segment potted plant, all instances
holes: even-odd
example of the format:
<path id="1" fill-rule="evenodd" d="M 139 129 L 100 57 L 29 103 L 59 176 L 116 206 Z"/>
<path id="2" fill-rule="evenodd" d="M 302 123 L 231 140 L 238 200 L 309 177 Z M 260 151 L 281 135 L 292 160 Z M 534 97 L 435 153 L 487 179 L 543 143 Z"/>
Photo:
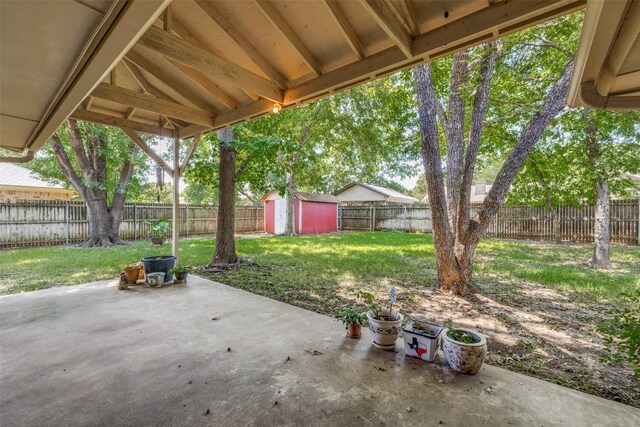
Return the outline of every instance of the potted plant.
<path id="1" fill-rule="evenodd" d="M 486 338 L 477 332 L 472 330 L 461 328 L 457 329 L 452 327 L 445 330 L 441 337 L 443 338 L 442 345 L 443 351 L 448 364 L 452 369 L 458 372 L 472 375 L 477 373 L 481 367 L 487 352 L 487 347 Z"/>
<path id="2" fill-rule="evenodd" d="M 176 257 L 171 255 L 165 255 L 161 256 L 155 256 L 145 257 L 141 260 L 143 264 L 146 278 L 148 283 L 149 274 L 154 273 L 162 273 L 165 275 L 164 280 L 166 283 L 173 281 L 173 275 L 169 272 L 174 268 L 175 264 Z"/>
<path id="3" fill-rule="evenodd" d="M 375 347 L 384 350 L 391 350 L 395 349 L 395 345 L 398 338 L 398 332 L 403 320 L 403 315 L 392 309 L 392 306 L 395 299 L 395 289 L 390 290 L 390 297 L 392 302 L 389 308 L 385 309 L 375 302 L 375 298 L 371 293 L 363 292 L 359 292 L 359 297 L 366 302 L 369 308 L 367 315 L 370 330 L 372 334 L 372 340 Z"/>
<path id="4" fill-rule="evenodd" d="M 152 245 L 161 245 L 164 243 L 164 239 L 167 233 L 169 226 L 169 222 L 166 218 L 162 218 L 157 220 L 155 224 L 151 227 L 153 237 L 151 239 Z"/>
<path id="5" fill-rule="evenodd" d="M 186 279 L 188 274 L 190 270 L 188 267 L 184 266 L 177 266 L 167 272 L 171 275 L 174 275 L 174 282 L 176 282 L 180 281 L 180 283 L 187 280 Z"/>
<path id="6" fill-rule="evenodd" d="M 432 363 L 438 352 L 441 332 L 443 328 L 439 325 L 414 319 L 408 322 L 404 329 L 405 355 L 418 358 Z"/>
<path id="7" fill-rule="evenodd" d="M 347 332 L 347 337 L 357 339 L 361 337 L 361 325 L 364 324 L 367 318 L 366 314 L 359 311 L 355 305 L 351 307 L 344 307 L 340 309 L 336 315 L 336 320 L 341 322 L 345 325 Z"/>
<path id="8" fill-rule="evenodd" d="M 124 268 L 124 274 L 125 274 L 129 284 L 135 284 L 139 278 L 140 272 L 141 267 L 135 264 L 134 265 L 130 265 Z"/>

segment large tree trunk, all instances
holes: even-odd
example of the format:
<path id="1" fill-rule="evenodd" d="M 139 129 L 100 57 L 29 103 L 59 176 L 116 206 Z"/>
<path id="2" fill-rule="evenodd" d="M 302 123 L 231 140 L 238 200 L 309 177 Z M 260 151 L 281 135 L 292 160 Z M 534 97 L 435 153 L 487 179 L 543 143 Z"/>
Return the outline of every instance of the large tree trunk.
<path id="1" fill-rule="evenodd" d="M 424 64 L 413 69 L 420 122 L 422 155 L 432 216 L 434 244 L 440 289 L 462 296 L 476 291 L 472 276 L 475 248 L 506 197 L 506 193 L 527 156 L 553 118 L 562 110 L 574 60 L 569 62 L 544 101 L 538 113 L 529 122 L 498 175 L 480 210 L 474 218 L 470 218 L 470 197 L 474 169 L 481 139 L 491 79 L 496 58 L 500 49 L 494 42 L 486 46 L 480 69 L 480 77 L 473 103 L 473 109 L 466 153 L 464 149 L 464 139 L 460 140 L 460 132 L 464 130 L 465 115 L 464 100 L 459 93 L 462 84 L 469 81 L 469 68 L 467 55 L 455 55 L 451 79 L 448 118 L 436 94 L 430 64 Z M 445 190 L 440 150 L 438 122 L 442 124 L 447 144 L 447 184 L 456 188 Z"/>
<path id="2" fill-rule="evenodd" d="M 83 178 L 75 171 L 58 135 L 54 134 L 52 138 L 52 148 L 64 175 L 82 198 L 86 206 L 89 225 L 89 237 L 79 246 L 84 247 L 100 247 L 127 244 L 119 237 L 119 228 L 122 218 L 128 187 L 132 179 L 134 167 L 133 158 L 137 152 L 137 146 L 131 141 L 129 151 L 129 158 L 124 162 L 110 207 L 107 198 L 107 164 L 106 153 L 107 147 L 103 138 L 98 135 L 90 136 L 85 142 L 75 120 L 68 120 L 67 125 L 70 136 L 70 145 L 81 171 Z"/>
<path id="3" fill-rule="evenodd" d="M 236 167 L 236 151 L 232 144 L 235 139 L 235 133 L 231 127 L 219 131 L 220 147 L 219 188 L 219 202 L 217 219 L 216 240 L 214 255 L 208 267 L 238 263 L 239 259 L 236 252 L 234 235 L 235 231 L 235 195 Z"/>
<path id="4" fill-rule="evenodd" d="M 295 175 L 292 171 L 287 177 L 286 207 L 286 216 L 285 235 L 296 235 L 295 224 L 295 202 L 296 184 Z"/>
<path id="5" fill-rule="evenodd" d="M 594 183 L 596 194 L 595 221 L 594 230 L 594 251 L 590 266 L 596 269 L 606 269 L 611 268 L 610 255 L 610 214 L 609 197 L 610 199 L 608 180 L 606 174 L 599 171 L 598 164 L 600 160 L 601 154 L 597 139 L 597 129 L 589 119 L 589 114 L 585 109 L 584 116 L 587 121 L 586 140 L 587 154 L 592 171 L 595 177 Z"/>

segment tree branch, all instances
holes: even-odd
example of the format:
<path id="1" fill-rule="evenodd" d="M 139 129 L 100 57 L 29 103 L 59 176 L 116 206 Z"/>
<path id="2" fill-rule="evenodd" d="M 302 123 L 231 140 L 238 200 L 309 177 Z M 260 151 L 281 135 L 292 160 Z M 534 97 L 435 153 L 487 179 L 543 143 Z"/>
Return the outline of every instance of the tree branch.
<path id="1" fill-rule="evenodd" d="M 82 182 L 81 178 L 77 174 L 72 165 L 63 147 L 60 138 L 56 132 L 52 137 L 52 147 L 56 158 L 64 175 L 77 192 L 83 197 L 86 188 Z"/>
<path id="2" fill-rule="evenodd" d="M 480 81 L 478 85 L 474 99 L 468 147 L 466 151 L 462 175 L 460 195 L 460 201 L 458 207 L 458 229 L 465 235 L 469 225 L 470 209 L 470 199 L 471 189 L 476 161 L 484 126 L 484 120 L 489 98 L 489 92 L 496 58 L 501 54 L 501 44 L 498 42 L 492 42 L 485 45 L 485 50 L 480 65 Z"/>
<path id="3" fill-rule="evenodd" d="M 70 136 L 70 145 L 82 172 L 86 180 L 92 180 L 93 173 L 93 169 L 85 151 L 83 140 L 82 136 L 77 126 L 77 122 L 73 119 L 68 119 L 67 124 Z"/>
<path id="4" fill-rule="evenodd" d="M 485 199 L 470 228 L 473 228 L 471 238 L 478 241 L 488 226 L 489 222 L 497 212 L 504 201 L 507 193 L 520 168 L 534 146 L 553 119 L 565 108 L 565 100 L 574 63 L 573 57 L 566 65 L 563 71 L 546 97 L 538 113 L 530 120 L 497 176 L 494 184 Z"/>

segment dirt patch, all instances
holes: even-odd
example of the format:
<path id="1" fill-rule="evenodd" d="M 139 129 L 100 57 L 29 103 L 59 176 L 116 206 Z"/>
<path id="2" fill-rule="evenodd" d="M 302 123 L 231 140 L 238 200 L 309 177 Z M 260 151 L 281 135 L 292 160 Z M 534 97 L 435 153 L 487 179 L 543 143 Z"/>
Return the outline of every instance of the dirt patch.
<path id="1" fill-rule="evenodd" d="M 538 284 L 494 281 L 481 285 L 481 292 L 466 298 L 460 298 L 445 294 L 435 289 L 413 284 L 403 285 L 393 280 L 398 296 L 397 306 L 407 319 L 414 318 L 440 324 L 475 329 L 487 336 L 489 350 L 487 363 L 629 405 L 640 407 L 640 389 L 631 369 L 621 364 L 606 364 L 598 361 L 605 347 L 602 336 L 595 329 L 612 304 L 605 301 L 586 300 L 569 291 L 553 290 Z M 211 279 L 327 315 L 333 315 L 338 307 L 354 303 L 353 292 L 343 292 L 345 284 L 334 282 L 313 286 L 291 286 L 281 281 L 279 271 L 290 268 L 282 265 L 266 266 L 248 266 L 241 270 L 231 270 L 209 275 Z M 370 290 L 383 300 L 388 287 L 380 285 Z"/>

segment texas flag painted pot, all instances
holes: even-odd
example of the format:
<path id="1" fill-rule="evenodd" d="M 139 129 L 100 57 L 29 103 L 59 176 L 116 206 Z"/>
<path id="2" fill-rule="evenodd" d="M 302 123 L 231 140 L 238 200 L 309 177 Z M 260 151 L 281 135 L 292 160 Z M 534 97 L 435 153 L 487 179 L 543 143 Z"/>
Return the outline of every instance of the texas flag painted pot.
<path id="1" fill-rule="evenodd" d="M 441 334 L 443 328 L 439 325 L 423 321 L 415 320 L 411 320 L 403 329 L 404 333 L 405 353 L 408 356 L 419 358 L 428 362 L 433 362 L 437 356 L 440 342 Z"/>

